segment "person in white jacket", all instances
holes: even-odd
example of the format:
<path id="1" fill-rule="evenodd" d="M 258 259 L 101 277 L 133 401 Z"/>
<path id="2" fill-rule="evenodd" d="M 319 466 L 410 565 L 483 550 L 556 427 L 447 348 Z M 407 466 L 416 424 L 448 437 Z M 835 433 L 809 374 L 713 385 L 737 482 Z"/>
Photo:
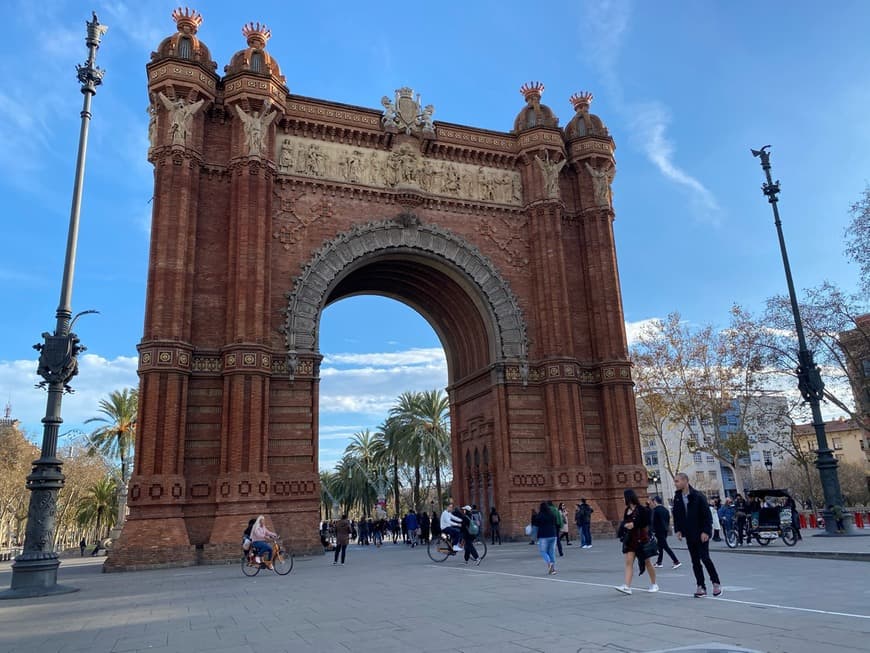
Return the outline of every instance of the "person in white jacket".
<path id="1" fill-rule="evenodd" d="M 458 543 L 461 536 L 461 532 L 460 527 L 463 521 L 453 514 L 455 504 L 451 501 L 442 513 L 440 519 L 440 525 L 442 533 L 449 534 L 453 546 L 453 550 L 458 552 L 462 550 Z"/>
<path id="2" fill-rule="evenodd" d="M 712 539 L 715 541 L 721 541 L 720 532 L 720 523 L 718 515 L 717 510 L 712 504 L 709 508 L 712 516 L 713 528 L 714 535 Z"/>

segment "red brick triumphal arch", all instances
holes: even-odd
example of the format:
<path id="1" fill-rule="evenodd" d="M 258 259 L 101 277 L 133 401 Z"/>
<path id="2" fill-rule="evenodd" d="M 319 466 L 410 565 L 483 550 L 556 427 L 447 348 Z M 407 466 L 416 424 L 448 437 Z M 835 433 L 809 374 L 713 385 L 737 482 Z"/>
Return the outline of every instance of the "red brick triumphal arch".
<path id="1" fill-rule="evenodd" d="M 379 293 L 409 304 L 428 320 L 443 342 L 448 361 L 454 492 L 459 501 L 499 507 L 506 533 L 519 536 L 532 506 L 546 497 L 572 504 L 586 496 L 601 520 L 618 519 L 624 487 L 647 487 L 640 454 L 612 228 L 613 141 L 599 118 L 589 112 L 590 94 L 572 96 L 575 113 L 565 128 L 541 101 L 543 86 L 532 82 L 522 88 L 525 101 L 510 132 L 498 132 L 433 121 L 434 108 L 403 87 L 374 110 L 293 95 L 266 45 L 271 33 L 258 23 L 245 26 L 246 47 L 233 56 L 222 77 L 197 33 L 203 19 L 195 12 L 177 10 L 177 32 L 163 40 L 147 65 L 151 116 L 149 157 L 156 173 L 144 335 L 139 346 L 140 404 L 135 470 L 129 486 L 129 518 L 107 561 L 108 570 L 220 560 L 236 556 L 240 532 L 251 516 L 265 512 L 297 551 L 318 550 L 319 480 L 318 474 L 319 320 L 325 306 L 346 296 Z"/>

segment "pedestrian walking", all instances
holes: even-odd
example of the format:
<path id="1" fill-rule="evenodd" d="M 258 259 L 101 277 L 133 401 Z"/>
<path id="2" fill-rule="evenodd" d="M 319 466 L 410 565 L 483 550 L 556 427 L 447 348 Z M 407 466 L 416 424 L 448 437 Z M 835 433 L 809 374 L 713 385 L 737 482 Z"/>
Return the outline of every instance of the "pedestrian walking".
<path id="1" fill-rule="evenodd" d="M 663 554 L 666 552 L 672 561 L 673 569 L 679 568 L 681 564 L 667 542 L 670 520 L 670 514 L 667 508 L 663 504 L 661 497 L 655 496 L 653 500 L 654 506 L 652 513 L 652 531 L 656 538 L 658 547 L 658 554 L 657 561 L 653 566 L 656 568 L 662 568 Z"/>
<path id="2" fill-rule="evenodd" d="M 726 540 L 730 537 L 730 533 L 734 528 L 735 511 L 731 497 L 726 497 L 724 504 L 719 508 L 718 513 L 719 518 Z"/>
<path id="3" fill-rule="evenodd" d="M 532 522 L 533 529 L 536 529 L 537 542 L 540 554 L 544 560 L 548 567 L 548 574 L 552 575 L 556 574 L 555 559 L 555 546 L 558 532 L 557 521 L 555 516 L 547 502 L 541 502 L 538 512 L 533 511 Z"/>
<path id="4" fill-rule="evenodd" d="M 537 513 L 533 508 L 531 514 L 529 525 L 529 532 L 526 534 L 530 536 L 530 539 L 529 545 L 533 545 L 536 544 L 538 529 L 536 525 L 536 519 Z M 542 505 L 546 505 L 544 502 Z"/>
<path id="5" fill-rule="evenodd" d="M 581 503 L 577 505 L 577 509 L 575 513 L 575 521 L 577 525 L 580 539 L 581 547 L 587 549 L 592 547 L 591 528 L 591 514 L 595 511 L 587 503 L 586 498 L 581 498 Z"/>
<path id="6" fill-rule="evenodd" d="M 560 503 L 558 507 L 562 520 L 562 524 L 560 528 L 559 538 L 560 542 L 564 537 L 566 545 L 572 545 L 570 538 L 569 522 L 567 510 L 564 503 Z"/>
<path id="7" fill-rule="evenodd" d="M 500 526 L 500 516 L 495 506 L 492 506 L 489 518 L 491 538 L 491 542 L 494 546 L 497 538 L 499 546 L 501 545 Z"/>
<path id="8" fill-rule="evenodd" d="M 650 579 L 649 592 L 658 592 L 659 588 L 656 582 L 656 573 L 651 560 L 647 555 L 645 547 L 649 541 L 650 511 L 645 506 L 641 506 L 636 493 L 631 489 L 627 489 L 623 491 L 626 507 L 620 528 L 624 558 L 624 584 L 615 588 L 619 592 L 629 595 L 633 593 L 631 586 L 633 575 L 634 561 L 638 561 L 640 576 L 647 570 Z"/>
<path id="9" fill-rule="evenodd" d="M 80 549 L 80 557 L 84 557 L 85 552 L 86 548 L 86 542 L 85 538 L 81 538 L 79 545 Z"/>
<path id="10" fill-rule="evenodd" d="M 679 540 L 685 539 L 689 552 L 697 585 L 694 597 L 699 598 L 707 595 L 706 585 L 702 563 L 706 569 L 713 587 L 713 596 L 718 598 L 722 593 L 720 579 L 709 553 L 709 541 L 712 534 L 712 517 L 706 497 L 690 485 L 688 476 L 681 472 L 674 476 L 674 485 L 677 490 L 673 504 L 674 530 Z"/>
<path id="11" fill-rule="evenodd" d="M 797 540 L 802 540 L 802 536 L 800 532 L 800 516 L 794 497 L 788 496 L 785 502 L 785 507 L 791 509 L 791 524 Z"/>
<path id="12" fill-rule="evenodd" d="M 564 556 L 560 535 L 563 524 L 562 518 L 562 514 L 556 505 L 552 501 L 548 501 L 547 504 L 550 511 L 554 516 L 556 520 L 556 543 L 559 557 Z"/>
<path id="13" fill-rule="evenodd" d="M 407 532 L 408 542 L 411 548 L 415 548 L 417 546 L 419 533 L 419 525 L 417 516 L 415 510 L 411 509 L 405 518 L 405 523 Z"/>
<path id="14" fill-rule="evenodd" d="M 734 500 L 735 518 L 737 533 L 737 537 L 738 545 L 743 545 L 745 535 L 746 544 L 750 545 L 750 538 L 747 527 L 748 505 L 745 499 L 741 494 L 737 494 Z"/>
<path id="15" fill-rule="evenodd" d="M 334 529 L 336 539 L 333 565 L 336 565 L 340 561 L 341 565 L 345 564 L 346 551 L 349 543 L 351 531 L 351 524 L 348 519 L 346 514 L 342 514 L 340 519 L 335 522 Z"/>
<path id="16" fill-rule="evenodd" d="M 420 539 L 421 543 L 428 544 L 430 535 L 430 520 L 429 515 L 426 511 L 422 511 L 419 517 L 419 526 L 421 534 Z"/>
<path id="17" fill-rule="evenodd" d="M 836 529 L 838 534 L 845 534 L 844 513 L 842 506 L 838 505 L 829 505 L 828 509 L 832 514 L 835 520 Z"/>
<path id="18" fill-rule="evenodd" d="M 721 542 L 720 531 L 721 527 L 716 506 L 709 506 L 709 508 L 711 515 L 713 534 L 712 540 L 716 542 Z"/>
<path id="19" fill-rule="evenodd" d="M 476 565 L 480 565 L 481 559 L 474 545 L 474 541 L 479 533 L 479 527 L 474 519 L 472 506 L 467 505 L 458 510 L 454 511 L 454 516 L 461 518 L 461 525 L 460 529 L 463 542 L 464 556 L 465 564 L 469 564 L 470 559 L 473 559 Z M 472 533 L 469 527 L 474 524 L 476 532 Z"/>

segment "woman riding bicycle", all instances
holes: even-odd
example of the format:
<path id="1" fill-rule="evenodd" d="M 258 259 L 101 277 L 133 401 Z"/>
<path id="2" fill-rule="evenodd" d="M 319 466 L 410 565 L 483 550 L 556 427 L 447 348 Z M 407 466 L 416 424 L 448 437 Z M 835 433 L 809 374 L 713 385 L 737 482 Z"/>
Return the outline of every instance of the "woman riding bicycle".
<path id="1" fill-rule="evenodd" d="M 251 537 L 256 555 L 261 556 L 267 567 L 271 568 L 271 562 L 273 554 L 271 545 L 265 541 L 266 537 L 275 539 L 279 536 L 267 528 L 264 522 L 264 516 L 260 515 L 256 519 L 255 523 L 251 531 Z"/>

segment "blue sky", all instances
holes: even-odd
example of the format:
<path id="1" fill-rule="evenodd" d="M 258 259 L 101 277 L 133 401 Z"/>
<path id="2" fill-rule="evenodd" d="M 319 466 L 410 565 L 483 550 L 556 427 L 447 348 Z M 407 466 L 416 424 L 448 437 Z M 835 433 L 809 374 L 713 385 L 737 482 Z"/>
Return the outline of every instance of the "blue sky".
<path id="1" fill-rule="evenodd" d="M 770 209 L 760 191 L 762 171 L 748 149 L 773 144 L 774 177 L 782 180 L 781 213 L 797 286 L 808 287 L 827 279 L 854 291 L 857 272 L 841 255 L 848 208 L 867 184 L 870 158 L 868 3 L 841 1 L 821 11 L 817 2 L 547 2 L 398 3 L 387 7 L 362 3 L 206 2 L 193 5 L 205 18 L 199 33 L 221 69 L 244 44 L 241 25 L 252 20 L 268 23 L 274 34 L 267 48 L 281 65 L 292 93 L 377 109 L 381 96 L 407 84 L 436 108 L 434 119 L 508 132 L 523 103 L 518 87 L 533 79 L 547 85 L 543 99 L 566 124 L 573 112 L 567 98 L 580 89 L 594 92 L 593 112 L 602 117 L 616 141 L 615 224 L 625 315 L 631 333 L 638 323 L 678 310 L 693 323 L 724 323 L 733 301 L 755 310 L 785 286 Z M 135 349 L 142 332 L 153 174 L 147 161 L 146 62 L 160 40 L 175 30 L 170 15 L 176 3 L 120 1 L 86 3 L 48 0 L 38 3 L 12 0 L 4 13 L 8 37 L 0 45 L 0 117 L 3 256 L 0 260 L 0 403 L 11 401 L 13 416 L 39 435 L 46 397 L 35 388 L 36 353 L 30 347 L 54 324 L 66 236 L 81 105 L 74 67 L 85 60 L 84 25 L 92 5 L 108 28 L 97 61 L 108 72 L 94 100 L 73 302 L 74 311 L 97 308 L 102 314 L 83 317 L 76 329 L 89 351 L 82 357 L 75 395 L 65 397 L 63 432 L 81 427 L 107 392 L 137 383 Z M 327 466 L 339 456 L 350 433 L 379 425 L 393 398 L 403 391 L 445 386 L 446 364 L 434 331 L 411 309 L 382 298 L 352 298 L 328 308 L 322 320 L 321 462 Z"/>

